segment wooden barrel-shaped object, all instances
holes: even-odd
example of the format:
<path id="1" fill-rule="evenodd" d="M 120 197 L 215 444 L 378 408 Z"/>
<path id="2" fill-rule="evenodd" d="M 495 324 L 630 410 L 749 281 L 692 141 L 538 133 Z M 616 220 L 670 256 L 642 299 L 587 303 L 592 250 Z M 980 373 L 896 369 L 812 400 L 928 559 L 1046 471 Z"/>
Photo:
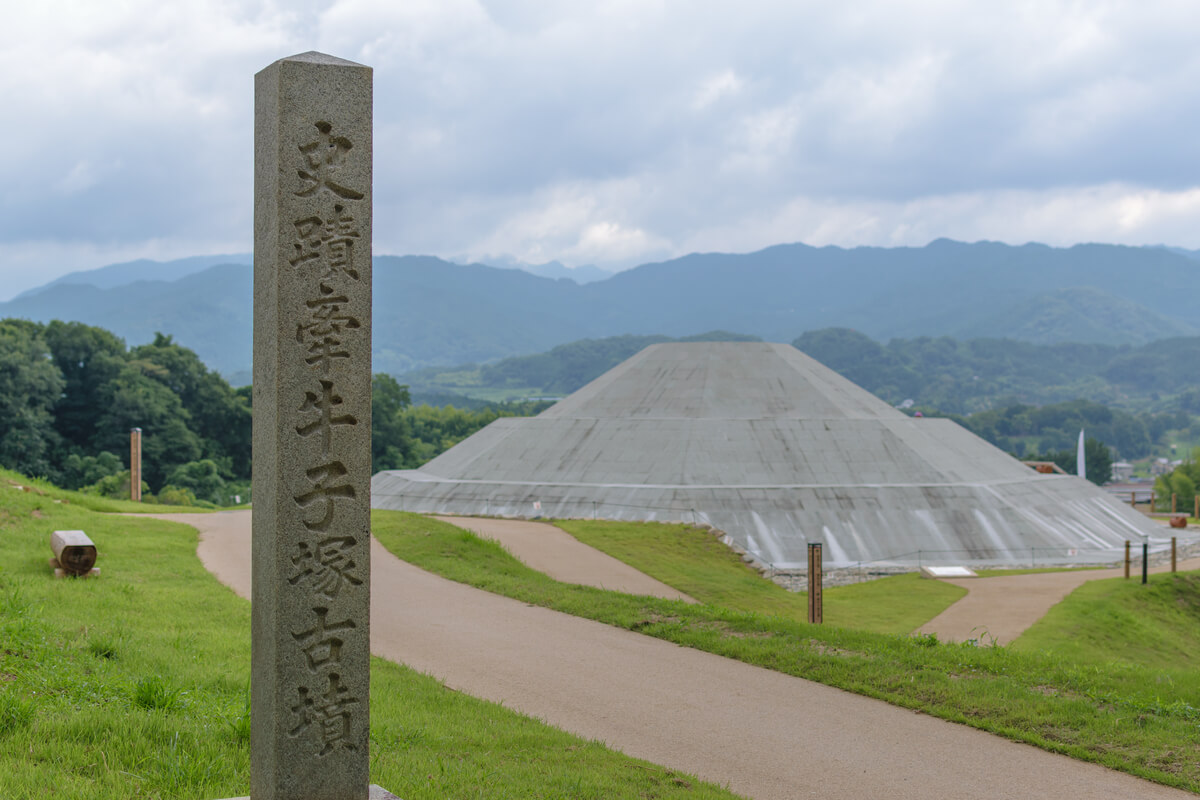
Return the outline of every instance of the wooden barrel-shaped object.
<path id="1" fill-rule="evenodd" d="M 60 568 L 68 575 L 82 576 L 88 574 L 97 561 L 97 548 L 83 530 L 54 531 L 51 537 L 51 546 Z"/>
<path id="2" fill-rule="evenodd" d="M 1179 529 L 1180 528 L 1186 528 L 1187 524 L 1187 518 L 1183 515 L 1175 515 L 1170 518 L 1169 523 L 1170 527 Z"/>

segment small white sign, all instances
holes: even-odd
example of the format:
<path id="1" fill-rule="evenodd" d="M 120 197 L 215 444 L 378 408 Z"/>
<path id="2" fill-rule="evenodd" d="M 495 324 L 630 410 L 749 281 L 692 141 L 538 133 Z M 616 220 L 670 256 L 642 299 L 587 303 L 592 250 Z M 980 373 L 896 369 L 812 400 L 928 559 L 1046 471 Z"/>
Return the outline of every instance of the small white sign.
<path id="1" fill-rule="evenodd" d="M 969 568 L 961 566 L 926 566 L 921 568 L 921 576 L 931 578 L 966 578 L 977 577 L 977 574 Z"/>
<path id="2" fill-rule="evenodd" d="M 533 504 L 535 510 L 541 510 L 541 505 L 540 501 L 535 501 Z"/>

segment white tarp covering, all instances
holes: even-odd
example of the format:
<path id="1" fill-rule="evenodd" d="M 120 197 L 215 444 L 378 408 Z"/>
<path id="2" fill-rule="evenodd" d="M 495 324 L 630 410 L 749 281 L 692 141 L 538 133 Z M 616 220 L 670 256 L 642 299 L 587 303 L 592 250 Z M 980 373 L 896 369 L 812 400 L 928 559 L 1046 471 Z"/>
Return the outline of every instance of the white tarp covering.
<path id="1" fill-rule="evenodd" d="M 824 542 L 826 564 L 831 567 L 868 563 L 1035 563 L 1111 561 L 1120 557 L 1126 540 L 1166 545 L 1171 539 L 1153 523 L 1088 482 L 1072 476 L 1040 474 L 948 420 L 907 417 L 789 345 L 756 343 L 688 343 L 651 346 L 534 418 L 499 419 L 418 470 L 380 472 L 371 482 L 374 507 L 441 513 L 705 522 L 726 532 L 732 540 L 764 562 L 783 569 L 805 566 L 808 541 Z"/>

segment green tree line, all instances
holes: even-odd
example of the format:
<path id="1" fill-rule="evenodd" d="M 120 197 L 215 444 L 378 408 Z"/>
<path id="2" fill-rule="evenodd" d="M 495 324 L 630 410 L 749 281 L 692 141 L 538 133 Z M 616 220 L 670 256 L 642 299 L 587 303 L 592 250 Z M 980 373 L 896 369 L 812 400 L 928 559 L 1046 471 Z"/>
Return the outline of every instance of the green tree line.
<path id="1" fill-rule="evenodd" d="M 1166 475 L 1159 476 L 1155 482 L 1155 499 L 1156 511 L 1170 511 L 1172 496 L 1174 496 L 1178 512 L 1190 515 L 1195 511 L 1195 499 L 1200 483 L 1200 447 L 1191 453 L 1191 458 Z"/>
<path id="2" fill-rule="evenodd" d="M 81 323 L 55 321 L 45 324 L 8 318 L 0 321 L 0 464 L 27 475 L 43 477 L 63 487 L 127 497 L 129 492 L 129 430 L 142 428 L 144 490 L 161 502 L 191 503 L 197 500 L 221 504 L 251 498 L 251 387 L 233 388 L 216 372 L 208 369 L 193 351 L 158 333 L 152 342 L 130 348 L 110 331 Z M 413 406 L 408 389 L 386 374 L 373 376 L 372 456 L 374 469 L 417 467 L 502 416 L 531 415 L 549 406 L 548 402 L 503 403 L 483 409 Z"/>
<path id="3" fill-rule="evenodd" d="M 1057 403 L 1081 397 L 1125 408 L 1189 414 L 1200 414 L 1200 337 L 1165 339 L 1140 346 L 1066 343 L 1043 345 L 1007 339 L 979 338 L 960 341 L 949 337 L 920 337 L 880 343 L 859 332 L 844 328 L 828 328 L 805 333 L 792 342 L 797 348 L 893 405 L 911 399 L 919 405 L 961 415 L 1017 402 L 1035 405 Z"/>
<path id="4" fill-rule="evenodd" d="M 1017 403 L 968 415 L 945 414 L 936 409 L 920 408 L 925 415 L 948 417 L 992 444 L 1021 458 L 1033 458 L 1039 453 L 1068 452 L 1073 463 L 1076 443 L 1081 430 L 1113 449 L 1121 459 L 1137 459 L 1150 455 L 1154 446 L 1167 431 L 1188 427 L 1193 421 L 1190 416 L 1181 412 L 1137 415 L 1091 401 L 1078 399 L 1044 406 L 1035 406 Z"/>
<path id="5" fill-rule="evenodd" d="M 550 406 L 551 401 L 531 401 L 500 403 L 480 409 L 466 409 L 447 406 L 413 405 L 408 387 L 400 384 L 391 376 L 380 373 L 373 376 L 372 393 L 372 471 L 387 469 L 409 469 L 418 467 L 460 442 L 500 417 L 534 415 Z"/>
<path id="6" fill-rule="evenodd" d="M 128 485 L 129 433 L 135 426 L 143 430 L 143 472 L 147 490 L 155 493 L 169 488 L 177 500 L 199 495 L 220 502 L 222 489 L 236 490 L 249 481 L 251 416 L 248 390 L 235 391 L 220 375 L 208 369 L 193 352 L 160 333 L 151 343 L 127 349 L 124 341 L 106 330 L 76 322 L 53 321 L 46 324 L 6 318 L 0 324 L 0 464 L 28 475 L 43 477 L 67 488 L 97 487 L 104 492 Z"/>

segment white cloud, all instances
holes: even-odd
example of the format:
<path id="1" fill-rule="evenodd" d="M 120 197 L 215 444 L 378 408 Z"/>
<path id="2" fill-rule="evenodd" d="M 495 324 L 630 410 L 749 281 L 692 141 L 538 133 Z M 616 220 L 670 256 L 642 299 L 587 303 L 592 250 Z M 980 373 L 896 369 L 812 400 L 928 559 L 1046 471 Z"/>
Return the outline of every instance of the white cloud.
<path id="1" fill-rule="evenodd" d="M 1082 242 L 1105 242 L 1138 245 L 1165 242 L 1193 248 L 1200 247 L 1200 236 L 1194 223 L 1200 216 L 1200 188 L 1173 192 L 1114 184 L 1100 186 L 1040 191 L 996 191 L 929 196 L 901 202 L 840 202 L 826 198 L 797 197 L 764 217 L 735 220 L 723 226 L 696 231 L 676 241 L 677 249 L 684 252 L 712 250 L 753 251 L 779 242 L 802 242 L 813 245 L 923 246 L 935 238 L 946 237 L 967 241 L 992 240 L 1018 244 L 1034 241 L 1063 247 Z"/>
<path id="2" fill-rule="evenodd" d="M 244 250 L 251 240 L 253 74 L 280 56 L 317 48 L 376 67 L 376 250 L 381 252 L 508 253 L 528 261 L 621 262 L 706 250 L 747 250 L 786 240 L 842 244 L 919 244 L 940 236 L 1065 244 L 1087 239 L 1200 246 L 1195 193 L 1200 190 L 1200 95 L 1199 5 L 1168 0 L 1089 2 L 1047 0 L 985 5 L 938 0 L 868 0 L 830 5 L 758 0 L 736 5 L 705 0 L 607 0 L 578 4 L 515 0 L 198 0 L 184 5 L 138 0 L 105 4 L 49 0 L 12 7 L 0 32 L 0 82 L 10 122 L 0 132 L 5 161 L 0 186 L 0 272 L 38 261 L 51 268 L 63 261 Z"/>
<path id="3" fill-rule="evenodd" d="M 694 95 L 692 102 L 692 108 L 697 111 L 706 109 L 719 101 L 724 97 L 737 94 L 742 88 L 743 83 L 733 70 L 726 69 L 703 80 Z"/>

